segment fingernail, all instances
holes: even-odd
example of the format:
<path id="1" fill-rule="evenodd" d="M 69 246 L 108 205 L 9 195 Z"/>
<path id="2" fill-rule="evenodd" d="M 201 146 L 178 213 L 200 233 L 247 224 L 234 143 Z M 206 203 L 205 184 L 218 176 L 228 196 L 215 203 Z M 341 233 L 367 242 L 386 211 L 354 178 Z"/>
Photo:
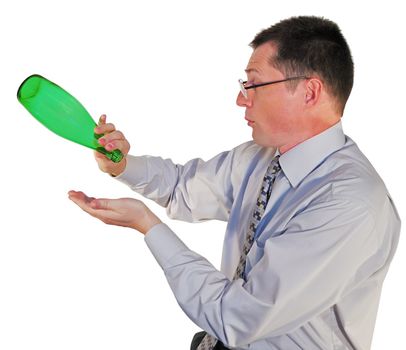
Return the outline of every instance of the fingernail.
<path id="1" fill-rule="evenodd" d="M 99 144 L 104 145 L 106 141 L 105 140 L 104 138 L 101 138 L 98 140 Z"/>

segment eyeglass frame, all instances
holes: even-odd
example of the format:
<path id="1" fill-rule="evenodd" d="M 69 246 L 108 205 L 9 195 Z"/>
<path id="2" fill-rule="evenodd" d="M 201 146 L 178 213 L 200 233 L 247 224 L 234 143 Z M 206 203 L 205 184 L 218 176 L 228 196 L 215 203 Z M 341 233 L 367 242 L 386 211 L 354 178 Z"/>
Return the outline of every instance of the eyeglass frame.
<path id="1" fill-rule="evenodd" d="M 260 87 L 273 84 L 289 81 L 293 80 L 302 79 L 309 79 L 309 77 L 305 76 L 299 76 L 295 77 L 291 77 L 279 80 L 267 82 L 256 84 L 251 85 L 247 87 L 244 85 L 248 82 L 241 79 L 238 80 L 240 87 L 241 92 L 245 98 L 248 98 L 248 95 L 247 90 L 254 88 Z"/>

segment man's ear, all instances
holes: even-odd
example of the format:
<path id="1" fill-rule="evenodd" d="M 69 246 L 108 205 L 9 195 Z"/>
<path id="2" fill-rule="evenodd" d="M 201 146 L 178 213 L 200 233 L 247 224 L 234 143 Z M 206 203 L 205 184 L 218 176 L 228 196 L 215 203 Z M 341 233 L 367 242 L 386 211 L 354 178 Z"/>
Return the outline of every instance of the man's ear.
<path id="1" fill-rule="evenodd" d="M 320 79 L 316 78 L 310 78 L 306 83 L 305 101 L 306 105 L 311 106 L 315 105 L 319 100 L 323 89 L 324 89 L 324 85 L 322 81 Z"/>

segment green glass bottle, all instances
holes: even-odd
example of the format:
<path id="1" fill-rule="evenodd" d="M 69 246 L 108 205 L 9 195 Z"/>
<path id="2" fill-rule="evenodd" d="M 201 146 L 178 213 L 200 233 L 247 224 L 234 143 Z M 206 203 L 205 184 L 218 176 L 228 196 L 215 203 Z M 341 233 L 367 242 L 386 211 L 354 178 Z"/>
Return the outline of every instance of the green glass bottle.
<path id="1" fill-rule="evenodd" d="M 41 123 L 51 131 L 64 138 L 95 150 L 105 155 L 114 162 L 119 162 L 123 157 L 122 153 L 118 150 L 109 152 L 98 143 L 97 139 L 103 135 L 94 134 L 94 129 L 97 125 L 90 115 L 78 100 L 56 84 L 41 76 L 34 74 L 25 79 L 19 88 L 17 93 L 17 97 L 20 103 Z"/>

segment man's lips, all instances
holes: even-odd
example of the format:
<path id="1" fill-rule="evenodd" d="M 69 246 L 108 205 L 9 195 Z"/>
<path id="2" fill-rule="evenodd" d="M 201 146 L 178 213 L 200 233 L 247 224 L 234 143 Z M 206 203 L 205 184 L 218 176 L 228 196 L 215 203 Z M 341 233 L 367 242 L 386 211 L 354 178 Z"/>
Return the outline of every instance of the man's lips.
<path id="1" fill-rule="evenodd" d="M 255 123 L 254 122 L 254 121 L 246 117 L 245 116 L 245 120 L 247 120 L 249 126 L 250 126 Z"/>

